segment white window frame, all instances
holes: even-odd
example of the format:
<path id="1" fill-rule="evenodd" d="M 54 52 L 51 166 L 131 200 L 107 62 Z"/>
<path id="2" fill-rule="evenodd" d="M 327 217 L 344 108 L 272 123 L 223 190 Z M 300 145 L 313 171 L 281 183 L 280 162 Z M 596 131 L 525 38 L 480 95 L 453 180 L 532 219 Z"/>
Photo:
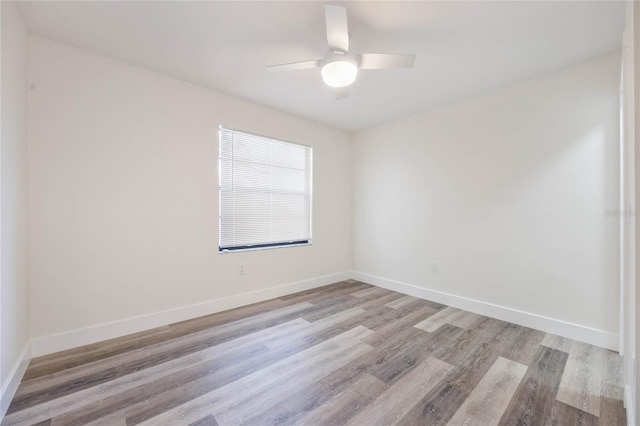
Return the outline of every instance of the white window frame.
<path id="1" fill-rule="evenodd" d="M 305 246 L 312 245 L 313 205 L 313 148 L 310 146 L 291 142 L 271 137 L 232 128 L 220 125 L 218 137 L 218 190 L 219 212 L 218 225 L 219 223 L 219 234 L 218 243 L 219 253 L 228 253 L 255 250 Z M 261 139 L 268 143 L 276 143 L 292 145 L 306 149 L 308 153 L 308 159 L 305 176 L 306 188 L 302 193 L 308 197 L 308 238 L 293 238 L 284 240 L 265 242 L 259 242 L 236 245 L 223 244 L 223 179 L 222 172 L 223 168 L 222 164 L 223 160 L 223 132 L 241 135 L 252 138 Z M 272 189 L 269 193 L 274 194 L 282 193 Z M 232 168 L 237 164 L 232 159 Z M 235 211 L 232 215 L 235 222 Z M 278 167 L 271 164 L 271 167 Z"/>

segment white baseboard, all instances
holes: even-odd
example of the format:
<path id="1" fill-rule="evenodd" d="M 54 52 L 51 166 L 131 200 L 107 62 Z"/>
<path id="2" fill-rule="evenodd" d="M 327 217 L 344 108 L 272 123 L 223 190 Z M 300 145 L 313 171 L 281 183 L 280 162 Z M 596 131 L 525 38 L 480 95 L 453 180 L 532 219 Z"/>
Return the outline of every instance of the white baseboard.
<path id="1" fill-rule="evenodd" d="M 547 317 L 506 307 L 425 288 L 359 272 L 354 271 L 353 276 L 356 280 L 416 297 L 447 305 L 479 314 L 521 325 L 609 349 L 617 351 L 619 343 L 617 334 L 611 333 L 581 325 Z"/>
<path id="2" fill-rule="evenodd" d="M 632 393 L 629 385 L 626 385 L 624 391 L 625 404 L 627 419 L 627 425 L 632 426 L 636 425 L 635 420 L 635 402 L 634 404 Z"/>
<path id="3" fill-rule="evenodd" d="M 254 291 L 226 297 L 154 313 L 70 331 L 32 339 L 32 353 L 34 357 L 40 356 L 85 345 L 102 341 L 202 316 L 290 294 L 349 279 L 351 275 L 350 270 L 345 272 L 328 275 Z"/>
<path id="4" fill-rule="evenodd" d="M 0 422 L 2 421 L 13 398 L 28 366 L 31 359 L 31 343 L 28 342 L 13 367 L 8 377 L 2 385 L 0 395 Z"/>

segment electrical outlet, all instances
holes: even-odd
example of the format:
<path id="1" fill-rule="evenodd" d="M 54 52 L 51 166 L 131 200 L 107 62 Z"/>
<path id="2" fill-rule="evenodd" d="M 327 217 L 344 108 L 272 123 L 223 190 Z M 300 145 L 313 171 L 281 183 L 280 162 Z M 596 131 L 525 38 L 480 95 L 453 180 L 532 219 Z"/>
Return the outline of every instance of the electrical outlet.
<path id="1" fill-rule="evenodd" d="M 440 262 L 438 261 L 434 261 L 432 264 L 432 272 L 435 273 L 439 273 L 440 271 Z"/>
<path id="2" fill-rule="evenodd" d="M 241 275 L 246 275 L 247 270 L 246 269 L 246 265 L 244 264 L 240 264 L 238 267 L 238 274 Z"/>

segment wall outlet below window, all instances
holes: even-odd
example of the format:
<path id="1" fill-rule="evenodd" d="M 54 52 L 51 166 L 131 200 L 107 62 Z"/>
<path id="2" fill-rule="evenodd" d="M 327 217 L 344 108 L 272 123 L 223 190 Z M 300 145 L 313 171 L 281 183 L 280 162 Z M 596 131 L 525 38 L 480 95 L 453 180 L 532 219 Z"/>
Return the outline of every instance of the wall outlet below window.
<path id="1" fill-rule="evenodd" d="M 435 273 L 439 273 L 440 271 L 440 262 L 438 261 L 434 261 L 432 264 L 432 272 Z"/>
<path id="2" fill-rule="evenodd" d="M 241 275 L 246 275 L 247 271 L 246 266 L 245 264 L 240 264 L 238 267 L 238 274 Z"/>

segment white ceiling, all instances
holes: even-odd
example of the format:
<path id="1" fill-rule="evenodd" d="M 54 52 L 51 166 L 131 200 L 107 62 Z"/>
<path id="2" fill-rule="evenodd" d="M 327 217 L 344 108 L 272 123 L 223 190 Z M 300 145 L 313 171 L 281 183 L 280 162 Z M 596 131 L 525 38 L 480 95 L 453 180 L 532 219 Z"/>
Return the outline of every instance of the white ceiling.
<path id="1" fill-rule="evenodd" d="M 415 68 L 378 71 L 362 70 L 347 99 L 337 100 L 323 83 L 318 69 L 277 73 L 265 69 L 266 65 L 322 58 L 326 52 L 323 2 L 188 2 L 176 1 L 154 2 L 71 2 L 21 2 L 21 9 L 31 32 L 187 81 L 217 90 L 349 131 L 367 127 L 603 54 L 620 49 L 623 24 L 624 3 L 616 1 L 529 2 L 525 1 L 331 2 L 347 5 L 352 52 L 417 53 Z"/>

